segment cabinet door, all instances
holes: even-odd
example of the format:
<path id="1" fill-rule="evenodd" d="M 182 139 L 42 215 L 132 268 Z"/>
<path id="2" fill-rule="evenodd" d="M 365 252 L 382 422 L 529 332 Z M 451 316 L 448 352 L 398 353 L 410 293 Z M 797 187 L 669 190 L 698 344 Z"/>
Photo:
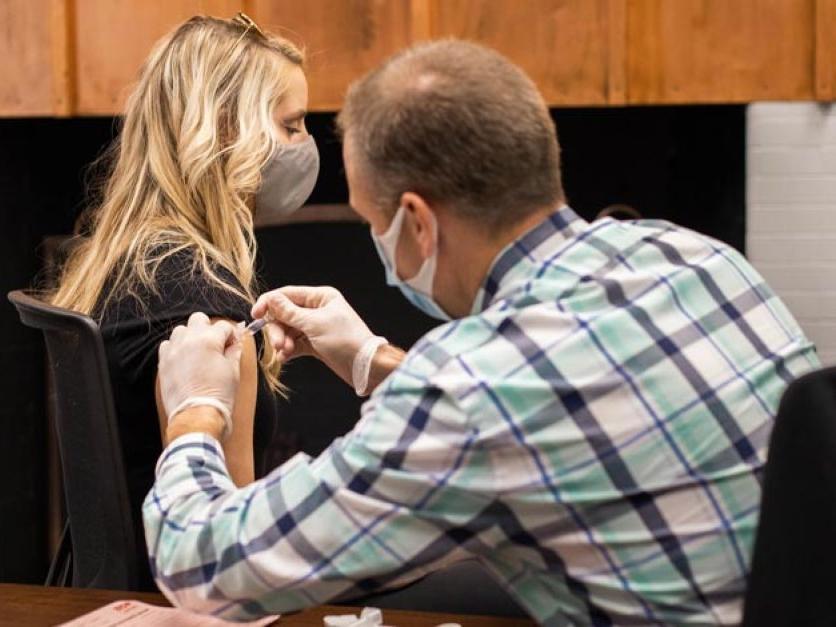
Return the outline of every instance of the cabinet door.
<path id="1" fill-rule="evenodd" d="M 121 112 L 129 89 L 136 79 L 142 64 L 156 41 L 165 34 L 193 15 L 204 14 L 230 18 L 243 8 L 243 0 L 167 0 L 163 1 L 133 0 L 75 0 L 77 96 L 77 111 L 82 114 L 112 114 Z"/>
<path id="2" fill-rule="evenodd" d="M 814 47 L 815 43 L 814 0 L 627 0 L 627 89 L 629 103 L 741 102 L 758 100 L 809 99 L 813 97 Z"/>
<path id="3" fill-rule="evenodd" d="M 550 105 L 598 105 L 620 100 L 618 79 L 618 62 L 623 44 L 615 28 L 620 3 L 603 0 L 463 0 L 452 2 L 446 0 L 432 0 L 432 31 L 437 36 L 449 36 L 478 41 L 498 50 L 525 69 L 535 82 Z"/>
<path id="4" fill-rule="evenodd" d="M 815 65 L 816 77 L 815 94 L 817 100 L 831 101 L 836 100 L 836 0 L 816 0 L 816 56 Z"/>
<path id="5" fill-rule="evenodd" d="M 64 0 L 3 0 L 0 4 L 0 68 L 0 116 L 45 116 L 69 113 L 70 79 L 68 71 L 67 23 L 66 6 Z"/>
<path id="6" fill-rule="evenodd" d="M 338 110 L 341 106 L 348 85 L 396 51 L 409 45 L 415 28 L 413 17 L 413 3 L 408 0 L 254 0 L 246 4 L 252 8 L 252 16 L 263 28 L 285 36 L 306 49 L 309 69 L 309 109 L 323 111 Z"/>

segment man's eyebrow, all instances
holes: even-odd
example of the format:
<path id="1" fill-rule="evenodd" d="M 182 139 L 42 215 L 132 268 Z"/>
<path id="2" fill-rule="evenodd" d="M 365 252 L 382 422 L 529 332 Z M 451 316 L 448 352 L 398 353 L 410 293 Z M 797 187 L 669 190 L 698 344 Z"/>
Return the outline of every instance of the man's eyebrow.
<path id="1" fill-rule="evenodd" d="M 283 118 L 284 123 L 288 124 L 300 121 L 305 118 L 307 114 L 307 110 L 299 110 Z"/>

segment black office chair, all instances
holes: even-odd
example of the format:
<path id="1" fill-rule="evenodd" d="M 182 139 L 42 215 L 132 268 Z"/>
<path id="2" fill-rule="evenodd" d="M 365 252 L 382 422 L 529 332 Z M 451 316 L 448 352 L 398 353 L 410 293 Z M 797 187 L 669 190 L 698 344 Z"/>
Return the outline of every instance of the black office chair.
<path id="1" fill-rule="evenodd" d="M 782 399 L 776 420 L 765 470 L 760 518 L 746 597 L 743 627 L 823 627 L 836 625 L 836 595 L 834 573 L 836 566 L 836 368 L 829 368 L 805 375 L 790 385 Z"/>
<path id="2" fill-rule="evenodd" d="M 138 574 L 134 527 L 129 506 L 117 424 L 104 348 L 98 325 L 89 317 L 49 305 L 21 291 L 13 291 L 7 296 L 17 309 L 23 324 L 43 331 L 47 350 L 48 365 L 54 381 L 55 425 L 63 477 L 64 491 L 71 544 L 72 586 L 132 590 L 137 588 Z M 54 563 L 48 583 L 60 583 L 60 571 L 55 578 L 55 570 L 68 570 L 68 562 Z M 59 551 L 57 562 L 63 561 Z"/>

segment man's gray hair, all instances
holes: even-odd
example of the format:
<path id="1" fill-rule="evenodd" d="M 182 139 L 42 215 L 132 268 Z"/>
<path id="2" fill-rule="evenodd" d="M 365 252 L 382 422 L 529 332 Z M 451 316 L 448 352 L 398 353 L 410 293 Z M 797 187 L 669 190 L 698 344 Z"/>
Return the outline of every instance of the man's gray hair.
<path id="1" fill-rule="evenodd" d="M 353 153 L 381 209 L 394 212 L 402 192 L 413 191 L 431 202 L 442 203 L 488 227 L 501 227 L 513 223 L 537 209 L 563 201 L 558 141 L 553 121 L 535 85 L 522 70 L 498 53 L 483 46 L 458 40 L 444 40 L 417 45 L 401 52 L 351 85 L 337 123 L 345 140 L 351 143 Z"/>

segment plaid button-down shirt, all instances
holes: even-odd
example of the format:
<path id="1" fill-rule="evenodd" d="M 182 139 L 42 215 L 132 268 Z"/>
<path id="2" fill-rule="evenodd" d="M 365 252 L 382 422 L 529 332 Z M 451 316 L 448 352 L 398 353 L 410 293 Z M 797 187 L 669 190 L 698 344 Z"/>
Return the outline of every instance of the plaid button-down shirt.
<path id="1" fill-rule="evenodd" d="M 495 261 L 469 317 L 443 325 L 424 336 L 364 406 L 358 425 L 314 460 L 301 453 L 262 480 L 235 490 L 216 440 L 200 435 L 181 436 L 165 450 L 143 512 L 153 571 L 161 590 L 179 603 L 232 618 L 292 610 L 348 594 L 401 584 L 461 558 L 477 557 L 536 619 L 545 624 L 726 624 L 738 621 L 759 509 L 761 472 L 776 408 L 787 382 L 818 364 L 814 349 L 782 303 L 741 255 L 721 243 L 665 222 L 622 223 L 609 219 L 586 223 L 565 206 L 504 250 Z"/>

